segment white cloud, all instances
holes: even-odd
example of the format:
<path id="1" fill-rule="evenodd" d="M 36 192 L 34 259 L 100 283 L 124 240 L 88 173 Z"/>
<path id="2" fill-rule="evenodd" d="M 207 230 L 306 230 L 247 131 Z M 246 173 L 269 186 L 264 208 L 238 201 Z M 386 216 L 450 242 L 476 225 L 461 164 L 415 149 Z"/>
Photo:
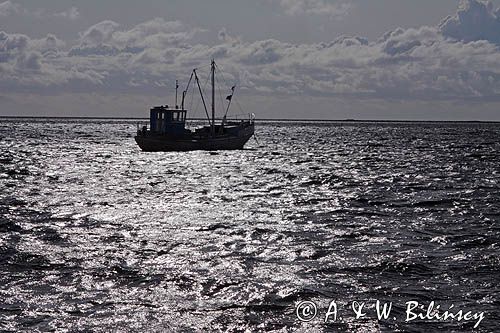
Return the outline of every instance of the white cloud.
<path id="1" fill-rule="evenodd" d="M 494 10 L 493 4 L 489 1 L 469 0 L 462 0 L 460 8 L 456 15 L 445 18 L 440 25 L 440 29 L 444 36 L 467 42 L 479 40 L 486 40 L 500 45 L 500 9 Z"/>
<path id="2" fill-rule="evenodd" d="M 180 46 L 187 41 L 191 39 L 198 30 L 190 28 L 178 21 L 166 21 L 162 18 L 155 18 L 155 19 L 139 24 L 129 30 L 123 31 L 118 31 L 113 34 L 114 43 L 123 47 L 142 48 L 160 48 L 176 46 L 176 47 Z"/>
<path id="3" fill-rule="evenodd" d="M 0 84 L 3 90 L 21 90 L 29 88 L 33 91 L 58 91 L 157 92 L 168 82 L 188 76 L 191 69 L 206 64 L 214 57 L 223 68 L 229 85 L 237 83 L 254 94 L 270 94 L 293 95 L 358 98 L 390 98 L 406 100 L 428 100 L 487 99 L 500 100 L 500 56 L 499 47 L 492 38 L 486 40 L 474 32 L 478 29 L 488 30 L 483 21 L 471 22 L 464 18 L 472 15 L 477 11 L 476 5 L 485 6 L 488 16 L 495 13 L 490 5 L 473 1 L 462 7 L 457 15 L 444 21 L 459 23 L 461 38 L 450 36 L 450 23 L 443 24 L 439 27 L 423 27 L 411 29 L 394 29 L 372 43 L 361 37 L 342 36 L 329 43 L 301 44 L 287 43 L 273 39 L 249 42 L 233 37 L 224 29 L 218 32 L 219 41 L 216 45 L 196 42 L 193 38 L 199 30 L 177 21 L 167 21 L 159 17 L 127 29 L 110 20 L 94 25 L 82 32 L 77 45 L 68 45 L 53 35 L 40 39 L 32 39 L 25 35 L 0 33 L 0 62 L 2 73 Z"/>
<path id="4" fill-rule="evenodd" d="M 29 40 L 30 40 L 28 36 L 20 34 L 8 34 L 0 30 L 0 63 L 4 63 L 8 62 L 13 59 L 17 56 L 25 51 L 28 45 Z"/>
<path id="5" fill-rule="evenodd" d="M 42 57 L 40 53 L 36 52 L 26 52 L 28 53 L 23 53 L 18 56 L 16 60 L 16 68 L 21 71 L 32 71 L 36 72 L 40 71 L 42 67 L 41 63 L 41 59 Z"/>
<path id="6" fill-rule="evenodd" d="M 98 23 L 92 26 L 82 33 L 80 37 L 82 44 L 91 45 L 96 45 L 109 42 L 112 38 L 112 34 L 116 31 L 119 26 L 119 24 L 115 22 L 110 20 L 106 20 Z"/>
<path id="7" fill-rule="evenodd" d="M 53 16 L 65 18 L 71 20 L 75 20 L 79 18 L 81 16 L 77 7 L 71 7 L 71 8 L 65 11 L 53 14 L 55 15 Z"/>
<path id="8" fill-rule="evenodd" d="M 320 15 L 324 15 L 328 16 L 332 18 L 341 18 L 347 15 L 353 5 L 348 2 L 344 2 L 328 0 L 279 0 L 279 4 L 285 11 L 289 15 L 312 14 Z"/>
<path id="9" fill-rule="evenodd" d="M 38 18 L 45 19 L 52 17 L 58 17 L 67 19 L 71 20 L 75 20 L 79 18 L 80 14 L 77 7 L 72 7 L 65 11 L 60 12 L 56 13 L 48 13 L 43 9 L 37 9 L 33 10 L 26 8 L 21 5 L 10 0 L 0 3 L 0 16 L 8 16 L 16 14 L 21 15 L 30 16 Z"/>
<path id="10" fill-rule="evenodd" d="M 166 21 L 162 18 L 155 18 L 155 19 L 141 23 L 128 30 L 120 30 L 120 25 L 113 21 L 108 20 L 95 24 L 80 35 L 80 43 L 71 49 L 70 55 L 86 56 L 91 55 L 105 55 L 112 56 L 121 53 L 139 53 L 149 49 L 162 49 L 174 47 L 182 47 L 184 43 L 191 39 L 198 30 L 190 28 L 177 21 Z"/>
<path id="11" fill-rule="evenodd" d="M 230 35 L 224 26 L 218 33 L 217 36 L 219 40 L 225 43 L 240 43 L 242 38 L 233 36 L 231 34 Z"/>
<path id="12" fill-rule="evenodd" d="M 21 6 L 18 4 L 13 3 L 13 2 L 9 0 L 1 3 L 0 4 L 0 16 L 8 16 L 17 13 L 21 11 Z"/>

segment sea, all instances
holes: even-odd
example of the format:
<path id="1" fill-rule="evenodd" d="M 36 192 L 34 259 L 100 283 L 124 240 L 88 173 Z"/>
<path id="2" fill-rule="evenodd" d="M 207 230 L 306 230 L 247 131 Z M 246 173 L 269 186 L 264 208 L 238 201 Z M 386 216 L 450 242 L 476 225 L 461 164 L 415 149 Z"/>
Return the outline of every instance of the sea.
<path id="1" fill-rule="evenodd" d="M 4 118 L 0 119 L 0 331 L 5 332 L 385 332 L 499 332 L 500 323 L 500 123 L 365 122 L 308 122 L 256 121 L 256 137 L 239 151 L 142 152 L 135 143 L 136 120 Z"/>

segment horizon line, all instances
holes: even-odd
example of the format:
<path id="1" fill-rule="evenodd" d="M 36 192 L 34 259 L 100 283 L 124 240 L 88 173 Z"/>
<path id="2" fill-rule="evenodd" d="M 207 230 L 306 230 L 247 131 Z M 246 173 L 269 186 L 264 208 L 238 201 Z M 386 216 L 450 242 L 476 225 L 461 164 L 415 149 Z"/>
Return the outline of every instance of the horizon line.
<path id="1" fill-rule="evenodd" d="M 438 123 L 500 123 L 500 120 L 424 120 L 426 119 L 418 120 L 386 119 L 355 119 L 351 118 L 341 119 L 319 119 L 315 118 L 311 119 L 303 118 L 256 118 L 255 121 L 258 122 L 274 121 L 279 122 L 374 122 L 372 123 L 381 122 L 402 122 L 415 123 L 419 122 Z M 146 117 L 108 117 L 110 116 L 103 117 L 81 116 L 24 116 L 4 115 L 0 115 L 0 119 L 55 119 L 81 119 L 112 120 L 150 120 Z M 206 118 L 187 118 L 186 121 L 201 121 L 206 120 Z M 217 120 L 221 120 L 223 118 L 216 118 Z"/>

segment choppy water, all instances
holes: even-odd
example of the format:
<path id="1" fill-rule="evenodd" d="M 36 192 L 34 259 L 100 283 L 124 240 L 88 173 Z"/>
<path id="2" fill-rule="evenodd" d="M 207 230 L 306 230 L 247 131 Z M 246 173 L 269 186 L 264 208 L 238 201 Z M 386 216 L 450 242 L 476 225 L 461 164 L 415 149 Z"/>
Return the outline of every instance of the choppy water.
<path id="1" fill-rule="evenodd" d="M 27 330 L 90 331 L 331 331 L 470 331 L 475 322 L 424 320 L 405 321 L 405 301 L 415 300 L 425 304 L 431 302 L 486 314 L 477 331 L 497 331 L 499 325 L 500 255 L 500 124 L 354 124 L 350 123 L 304 124 L 260 123 L 257 128 L 259 143 L 249 142 L 247 150 L 230 152 L 142 153 L 133 142 L 134 122 L 37 120 L 0 120 L 0 329 L 7 331 Z M 302 301 L 312 301 L 318 304 L 318 317 L 306 324 L 297 319 L 295 306 Z M 393 303 L 392 318 L 377 320 L 371 304 L 377 300 Z M 352 301 L 367 302 L 367 317 L 356 319 L 349 309 Z M 337 301 L 341 320 L 323 322 L 330 301 Z"/>

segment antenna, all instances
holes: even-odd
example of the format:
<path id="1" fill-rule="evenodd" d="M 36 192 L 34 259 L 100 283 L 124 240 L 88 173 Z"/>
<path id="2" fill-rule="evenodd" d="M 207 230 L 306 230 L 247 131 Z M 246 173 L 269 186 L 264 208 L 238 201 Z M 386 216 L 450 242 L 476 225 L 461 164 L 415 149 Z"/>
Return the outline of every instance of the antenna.
<path id="1" fill-rule="evenodd" d="M 215 62 L 212 58 L 211 69 L 212 97 L 212 113 L 211 132 L 211 136 L 214 137 L 215 135 Z"/>

